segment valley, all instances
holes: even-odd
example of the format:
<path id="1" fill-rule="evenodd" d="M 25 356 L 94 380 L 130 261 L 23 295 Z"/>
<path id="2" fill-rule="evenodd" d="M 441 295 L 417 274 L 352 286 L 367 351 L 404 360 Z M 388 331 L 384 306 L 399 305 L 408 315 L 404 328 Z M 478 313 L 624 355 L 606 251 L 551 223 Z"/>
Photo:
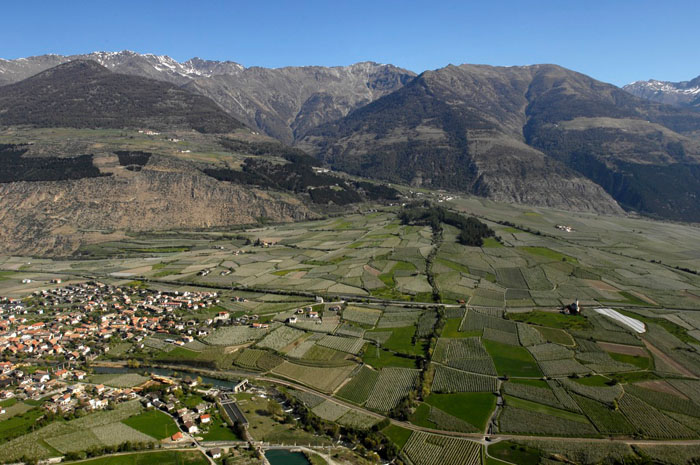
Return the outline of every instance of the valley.
<path id="1" fill-rule="evenodd" d="M 25 329 L 38 322 L 51 329 L 60 315 L 79 315 L 84 297 L 53 304 L 50 295 L 89 295 L 94 310 L 78 326 L 88 329 L 80 344 L 93 350 L 64 363 L 65 355 L 41 352 L 10 358 L 14 371 L 30 364 L 51 373 L 56 365 L 86 369 L 91 382 L 114 386 L 115 392 L 133 386 L 138 398 L 155 391 L 166 400 L 154 408 L 168 412 L 166 386 L 187 406 L 203 396 L 218 406 L 227 395 L 240 407 L 246 427 L 232 419 L 232 433 L 202 425 L 205 432 L 185 433 L 184 444 L 160 435 L 146 439 L 159 448 L 183 447 L 189 440 L 201 450 L 227 449 L 242 464 L 255 458 L 245 451 L 245 441 L 292 448 L 299 443 L 328 462 L 367 463 L 381 457 L 414 464 L 432 463 L 431 449 L 454 464 L 565 458 L 578 463 L 595 463 L 602 457 L 691 457 L 700 443 L 695 400 L 700 372 L 697 350 L 699 343 L 700 280 L 694 247 L 699 233 L 696 227 L 649 220 L 510 205 L 473 197 L 415 191 L 417 198 L 482 221 L 493 233 L 476 246 L 459 244 L 459 229 L 446 223 L 420 225 L 404 213 L 408 207 L 376 205 L 366 211 L 288 224 L 253 226 L 232 230 L 130 232 L 120 239 L 83 245 L 72 258 L 5 256 L 0 260 L 0 295 L 5 296 L 4 313 L 21 318 Z M 67 449 L 65 438 L 50 435 L 51 423 L 36 432 L 52 447 L 34 448 L 39 459 Z M 5 436 L 3 460 L 18 459 L 11 455 L 29 437 Z M 611 308 L 643 326 L 642 333 L 594 309 Z M 153 414 L 147 402 L 119 421 L 139 430 L 139 415 Z M 132 327 L 126 316 L 135 312 L 159 326 Z M 252 385 L 246 393 L 225 394 L 244 378 Z M 53 403 L 40 390 L 21 402 Z M 99 322 L 108 339 L 91 334 L 91 318 Z M 560 308 L 577 300 L 579 315 L 561 313 Z M 61 377 L 51 384 L 55 389 L 75 382 Z M 82 283 L 107 283 L 97 294 Z M 352 437 L 363 445 L 347 452 Z M 63 339 L 68 351 L 77 343 Z M 187 381 L 201 376 L 200 386 Z"/>

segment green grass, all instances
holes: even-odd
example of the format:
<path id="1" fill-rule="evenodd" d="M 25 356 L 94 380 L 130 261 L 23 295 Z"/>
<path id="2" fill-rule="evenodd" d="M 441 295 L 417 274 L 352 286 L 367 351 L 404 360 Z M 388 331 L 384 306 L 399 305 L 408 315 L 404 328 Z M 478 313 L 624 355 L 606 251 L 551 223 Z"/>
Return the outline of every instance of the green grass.
<path id="1" fill-rule="evenodd" d="M 494 458 L 490 456 L 486 456 L 484 457 L 484 461 L 485 465 L 510 465 L 510 463 Z"/>
<path id="2" fill-rule="evenodd" d="M 588 420 L 584 416 L 538 403 L 527 400 L 505 395 L 504 399 L 507 405 L 514 407 L 532 411 L 556 417 L 568 420 L 584 423 L 588 423 Z"/>
<path id="3" fill-rule="evenodd" d="M 16 404 L 18 401 L 17 399 L 13 397 L 14 398 L 7 399 L 3 401 L 0 401 L 0 407 L 9 407 Z"/>
<path id="4" fill-rule="evenodd" d="M 143 412 L 143 413 L 133 416 L 121 422 L 133 428 L 158 440 L 167 438 L 179 431 L 178 426 L 170 416 L 158 410 L 154 409 Z"/>
<path id="5" fill-rule="evenodd" d="M 574 342 L 573 338 L 565 331 L 561 329 L 556 328 L 542 327 L 536 327 L 536 328 L 544 338 L 546 340 L 553 343 L 561 344 L 567 346 L 573 346 Z"/>
<path id="6" fill-rule="evenodd" d="M 431 405 L 449 414 L 461 419 L 482 430 L 485 429 L 487 423 L 496 405 L 496 397 L 491 393 L 456 393 L 454 394 L 432 394 L 427 397 L 426 402 Z"/>
<path id="7" fill-rule="evenodd" d="M 488 446 L 488 454 L 494 457 L 514 464 L 523 465 L 539 465 L 541 452 L 535 448 L 519 445 L 509 441 L 501 441 L 499 442 Z"/>
<path id="8" fill-rule="evenodd" d="M 429 405 L 425 403 L 421 403 L 414 411 L 410 418 L 411 423 L 416 424 L 414 425 L 430 428 L 437 428 L 437 425 L 433 422 L 429 420 L 430 411 L 431 409 Z"/>
<path id="9" fill-rule="evenodd" d="M 549 385 L 544 380 L 538 379 L 514 379 L 510 381 L 517 384 L 522 384 L 540 388 L 549 389 L 550 389 Z"/>
<path id="10" fill-rule="evenodd" d="M 469 274 L 469 269 L 465 265 L 454 262 L 450 260 L 437 257 L 439 258 L 435 258 L 435 262 L 443 265 L 453 270 L 458 271 Z"/>
<path id="11" fill-rule="evenodd" d="M 633 365 L 643 370 L 652 369 L 652 362 L 650 358 L 645 356 L 622 354 L 610 352 L 609 354 L 614 360 Z"/>
<path id="12" fill-rule="evenodd" d="M 413 338 L 415 334 L 416 328 L 415 326 L 406 326 L 408 327 L 393 328 L 391 337 L 383 345 L 386 349 L 407 354 L 425 356 L 425 342 L 420 340 L 413 344 Z"/>
<path id="13" fill-rule="evenodd" d="M 91 465 L 208 465 L 208 461 L 200 451 L 158 451 L 140 452 L 121 455 L 115 455 L 107 456 L 80 462 L 80 464 Z"/>
<path id="14" fill-rule="evenodd" d="M 304 271 L 308 271 L 308 268 L 299 268 L 295 269 L 279 270 L 272 272 L 273 275 L 280 276 L 285 276 L 288 274 L 295 272 Z"/>
<path id="15" fill-rule="evenodd" d="M 201 435 L 204 441 L 234 441 L 241 440 L 241 438 L 237 436 L 227 423 L 222 420 L 219 413 L 215 413 L 211 415 L 211 422 L 207 427 L 207 432 L 202 434 Z"/>
<path id="16" fill-rule="evenodd" d="M 394 354 L 394 353 L 381 348 L 378 348 L 371 344 L 365 346 L 364 353 L 362 357 L 363 362 L 372 366 L 378 369 L 384 367 L 392 366 L 393 367 L 416 368 L 416 360 L 411 358 L 401 357 Z"/>
<path id="17" fill-rule="evenodd" d="M 660 377 L 653 372 L 649 371 L 637 371 L 639 372 L 634 372 L 616 373 L 610 376 L 619 383 L 632 383 L 641 381 L 652 380 L 660 379 Z"/>
<path id="18" fill-rule="evenodd" d="M 450 318 L 452 319 L 447 319 L 441 333 L 441 337 L 452 338 L 459 338 L 468 337 L 481 336 L 483 332 L 482 330 L 471 331 L 465 332 L 460 332 L 459 328 L 461 324 L 462 318 Z"/>
<path id="19" fill-rule="evenodd" d="M 573 330 L 584 330 L 590 328 L 590 324 L 585 317 L 578 315 L 567 315 L 557 312 L 533 311 L 532 312 L 516 313 L 508 313 L 506 317 L 512 320 L 545 327 Z"/>
<path id="20" fill-rule="evenodd" d="M 2 421 L 0 423 L 0 442 L 23 435 L 30 431 L 36 420 L 44 415 L 42 409 L 34 408 L 23 413 Z"/>
<path id="21" fill-rule="evenodd" d="M 412 432 L 412 431 L 402 427 L 394 425 L 389 425 L 382 430 L 382 433 L 390 440 L 400 448 L 402 448 L 408 440 Z"/>
<path id="22" fill-rule="evenodd" d="M 483 243 L 482 247 L 487 248 L 498 248 L 505 247 L 498 240 L 492 237 L 488 237 L 483 239 Z"/>
<path id="23" fill-rule="evenodd" d="M 542 374 L 536 362 L 530 353 L 524 348 L 520 347 L 516 347 L 490 340 L 484 340 L 483 343 L 487 351 L 492 358 L 499 376 L 520 377 L 533 377 L 540 378 Z"/>
<path id="24" fill-rule="evenodd" d="M 571 263 L 578 263 L 578 260 L 575 258 L 555 251 L 551 249 L 546 247 L 541 247 L 526 246 L 518 248 L 532 255 L 548 259 L 552 261 L 563 261 Z"/>

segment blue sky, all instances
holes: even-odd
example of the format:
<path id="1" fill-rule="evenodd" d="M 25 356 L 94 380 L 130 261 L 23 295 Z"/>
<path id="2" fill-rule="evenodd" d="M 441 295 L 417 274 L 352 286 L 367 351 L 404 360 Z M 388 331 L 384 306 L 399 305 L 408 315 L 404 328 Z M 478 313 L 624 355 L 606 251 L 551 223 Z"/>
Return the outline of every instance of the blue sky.
<path id="1" fill-rule="evenodd" d="M 343 65 L 365 60 L 395 64 L 418 72 L 451 64 L 478 63 L 498 65 L 521 65 L 537 63 L 555 63 L 618 85 L 640 79 L 687 80 L 700 74 L 700 1 L 597 0 L 464 1 L 368 1 L 364 0 L 290 1 L 230 1 L 130 0 L 52 1 L 25 0 L 3 4 L 0 32 L 0 57 L 8 59 L 48 53 L 68 54 L 129 49 L 139 52 L 169 55 L 181 61 L 194 57 L 236 61 L 246 66 Z"/>

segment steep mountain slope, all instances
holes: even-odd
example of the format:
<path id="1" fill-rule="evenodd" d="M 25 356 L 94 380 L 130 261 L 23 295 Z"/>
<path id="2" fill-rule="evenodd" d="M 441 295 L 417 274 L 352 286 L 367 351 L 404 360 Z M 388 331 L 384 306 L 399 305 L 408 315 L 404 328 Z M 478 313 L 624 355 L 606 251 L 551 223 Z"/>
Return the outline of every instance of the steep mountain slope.
<path id="1" fill-rule="evenodd" d="M 123 51 L 119 52 L 95 52 L 90 54 L 69 56 L 48 55 L 11 60 L 0 60 L 0 85 L 17 82 L 60 64 L 75 60 L 92 60 L 115 72 L 169 82 L 210 97 L 226 111 L 252 128 L 285 142 L 291 142 L 316 125 L 343 117 L 349 112 L 401 87 L 416 74 L 393 66 L 366 62 L 344 67 L 291 67 L 272 69 L 255 67 L 245 68 L 236 62 L 203 60 L 196 58 L 180 63 L 169 57 Z"/>
<path id="2" fill-rule="evenodd" d="M 700 76 L 689 81 L 675 82 L 653 80 L 643 81 L 639 81 L 623 86 L 624 90 L 638 97 L 661 103 L 693 108 L 700 109 Z"/>
<path id="3" fill-rule="evenodd" d="M 426 186 L 458 189 L 503 200 L 597 211 L 617 211 L 617 201 L 627 208 L 677 219 L 700 220 L 700 208 L 692 201 L 700 192 L 700 180 L 692 167 L 700 162 L 698 142 L 690 136 L 700 128 L 700 114 L 644 101 L 615 87 L 554 65 L 540 65 L 510 68 L 463 65 L 425 72 L 401 89 L 358 110 L 339 120 L 310 131 L 298 145 L 338 168 L 363 175 Z M 683 186 L 655 186 L 653 167 L 663 167 L 673 172 L 684 172 Z"/>
<path id="4" fill-rule="evenodd" d="M 38 127 L 143 128 L 157 129 L 189 128 L 208 133 L 227 133 L 243 127 L 241 123 L 223 111 L 210 99 L 181 89 L 175 85 L 145 78 L 114 73 L 93 61 L 81 60 L 66 63 L 14 84 L 3 86 L 0 95 L 0 125 L 19 125 L 26 124 Z"/>
<path id="5" fill-rule="evenodd" d="M 212 98 L 230 113 L 248 125 L 284 142 L 290 143 L 318 125 L 343 117 L 351 111 L 375 100 L 401 87 L 413 77 L 413 73 L 388 65 L 379 65 L 375 63 L 359 63 L 346 67 L 292 67 L 276 69 L 248 68 L 237 74 L 223 74 L 207 78 L 195 79 L 184 87 Z"/>

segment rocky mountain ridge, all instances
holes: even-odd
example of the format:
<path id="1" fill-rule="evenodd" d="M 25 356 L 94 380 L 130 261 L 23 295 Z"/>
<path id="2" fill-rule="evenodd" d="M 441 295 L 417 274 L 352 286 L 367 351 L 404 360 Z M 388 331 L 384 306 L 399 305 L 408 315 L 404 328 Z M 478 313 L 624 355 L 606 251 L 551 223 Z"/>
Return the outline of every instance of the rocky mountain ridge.
<path id="1" fill-rule="evenodd" d="M 684 107 L 700 108 L 700 76 L 688 81 L 675 82 L 654 80 L 641 81 L 637 81 L 624 86 L 624 90 L 636 96 L 657 102 Z"/>

